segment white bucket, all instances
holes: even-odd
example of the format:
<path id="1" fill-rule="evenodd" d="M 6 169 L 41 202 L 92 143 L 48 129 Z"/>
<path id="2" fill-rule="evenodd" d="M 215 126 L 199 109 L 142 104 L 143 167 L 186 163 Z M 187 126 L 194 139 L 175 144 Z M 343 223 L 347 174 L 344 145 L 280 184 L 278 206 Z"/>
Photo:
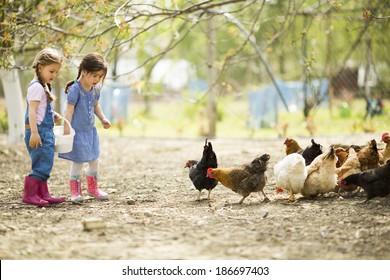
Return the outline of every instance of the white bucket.
<path id="1" fill-rule="evenodd" d="M 58 153 L 67 153 L 71 151 L 72 151 L 73 145 L 73 141 L 75 133 L 75 131 L 71 126 L 68 120 L 67 120 L 63 117 L 62 119 L 69 125 L 70 129 L 70 134 L 66 135 L 64 135 L 64 123 L 60 126 L 54 126 L 53 130 L 54 132 L 55 138 L 55 142 L 54 151 Z"/>

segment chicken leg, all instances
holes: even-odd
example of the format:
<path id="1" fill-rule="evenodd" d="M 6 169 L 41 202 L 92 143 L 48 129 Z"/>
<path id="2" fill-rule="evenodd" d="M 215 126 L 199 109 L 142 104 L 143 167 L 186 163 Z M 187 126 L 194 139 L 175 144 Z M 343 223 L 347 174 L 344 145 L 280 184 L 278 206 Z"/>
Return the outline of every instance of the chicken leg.
<path id="1" fill-rule="evenodd" d="M 264 198 L 263 202 L 270 202 L 270 200 L 266 195 L 262 189 L 261 191 L 265 198 Z"/>
<path id="2" fill-rule="evenodd" d="M 289 188 L 289 192 L 290 194 L 288 200 L 289 201 L 293 202 L 296 201 L 295 195 L 294 194 L 291 188 Z"/>
<path id="3" fill-rule="evenodd" d="M 197 199 L 197 201 L 200 201 L 201 191 L 199 191 Z"/>
<path id="4" fill-rule="evenodd" d="M 242 204 L 244 200 L 248 195 L 247 196 L 243 196 L 242 198 L 238 203 L 238 204 Z"/>

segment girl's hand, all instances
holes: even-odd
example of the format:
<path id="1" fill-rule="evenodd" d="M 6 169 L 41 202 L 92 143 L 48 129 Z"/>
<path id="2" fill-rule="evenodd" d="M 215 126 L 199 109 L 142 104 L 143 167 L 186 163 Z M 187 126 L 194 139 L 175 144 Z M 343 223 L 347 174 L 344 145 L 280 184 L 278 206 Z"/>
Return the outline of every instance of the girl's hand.
<path id="1" fill-rule="evenodd" d="M 101 122 L 104 128 L 106 129 L 110 128 L 111 124 L 110 121 L 105 118 L 101 121 Z"/>
<path id="2" fill-rule="evenodd" d="M 55 112 L 54 113 L 54 121 L 56 125 L 60 125 L 61 123 L 62 117 L 59 113 Z"/>
<path id="3" fill-rule="evenodd" d="M 32 132 L 31 135 L 29 142 L 29 146 L 33 149 L 36 149 L 40 146 L 38 145 L 42 145 L 42 142 L 40 136 L 38 132 Z"/>

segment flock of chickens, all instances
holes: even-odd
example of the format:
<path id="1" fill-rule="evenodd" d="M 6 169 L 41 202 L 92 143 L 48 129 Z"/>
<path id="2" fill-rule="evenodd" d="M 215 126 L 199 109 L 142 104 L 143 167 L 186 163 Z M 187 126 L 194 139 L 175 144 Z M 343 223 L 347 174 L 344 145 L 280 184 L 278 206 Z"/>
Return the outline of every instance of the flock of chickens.
<path id="1" fill-rule="evenodd" d="M 311 144 L 303 150 L 294 139 L 287 138 L 284 143 L 286 147 L 286 155 L 282 160 L 275 164 L 273 169 L 276 183 L 276 192 L 280 193 L 286 190 L 289 194 L 288 201 L 296 201 L 295 194 L 299 193 L 304 197 L 313 198 L 331 192 L 351 192 L 362 189 L 367 193 L 366 202 L 376 196 L 384 197 L 390 194 L 390 134 L 385 132 L 381 139 L 386 145 L 383 150 L 378 149 L 376 140 L 372 139 L 367 146 L 361 147 L 357 145 L 352 145 L 348 147 L 336 147 L 332 145 L 324 152 L 323 147 L 312 139 Z M 269 163 L 270 155 L 264 154 L 254 159 L 249 163 L 227 168 L 218 168 L 217 157 L 210 142 L 206 139 L 201 160 L 188 160 L 185 166 L 189 168 L 189 177 L 198 191 L 198 200 L 203 189 L 208 190 L 208 199 L 210 199 L 211 190 L 215 188 L 219 182 L 224 186 L 241 195 L 240 203 L 253 192 L 262 192 L 265 202 L 270 201 L 263 190 L 267 181 L 266 171 Z"/>

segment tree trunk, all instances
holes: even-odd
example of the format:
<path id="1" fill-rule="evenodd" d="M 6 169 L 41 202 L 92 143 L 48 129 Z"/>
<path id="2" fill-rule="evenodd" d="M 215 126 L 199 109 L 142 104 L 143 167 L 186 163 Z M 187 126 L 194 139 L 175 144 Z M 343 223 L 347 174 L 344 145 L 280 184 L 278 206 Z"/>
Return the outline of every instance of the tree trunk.
<path id="1" fill-rule="evenodd" d="M 214 64 L 216 57 L 216 34 L 214 18 L 212 15 L 208 21 L 208 81 L 208 100 L 207 111 L 209 128 L 208 131 L 208 137 L 216 137 L 216 123 L 217 119 L 216 104 L 217 77 L 216 70 Z"/>
<path id="2" fill-rule="evenodd" d="M 327 68 L 328 86 L 328 90 L 329 108 L 331 116 L 333 116 L 333 112 L 334 94 L 334 89 L 332 83 L 332 75 L 333 77 L 332 70 L 332 49 L 333 45 L 332 38 L 332 33 L 330 28 L 332 25 L 332 21 L 331 14 L 329 14 L 328 20 L 329 18 L 328 27 L 329 29 L 327 35 L 327 49 L 326 62 Z"/>
<path id="3" fill-rule="evenodd" d="M 9 139 L 9 143 L 12 144 L 23 142 L 24 138 L 24 124 L 25 108 L 23 105 L 23 97 L 19 78 L 19 74 L 16 69 L 10 70 L 6 70 L 0 69 L 0 74 L 3 87 L 5 95 L 7 111 L 8 116 L 9 132 L 8 131 Z"/>
<path id="4" fill-rule="evenodd" d="M 55 106 L 54 110 L 60 114 L 63 115 L 63 113 L 61 109 L 61 85 L 59 79 L 55 79 L 53 83 L 53 88 L 56 95 Z"/>

